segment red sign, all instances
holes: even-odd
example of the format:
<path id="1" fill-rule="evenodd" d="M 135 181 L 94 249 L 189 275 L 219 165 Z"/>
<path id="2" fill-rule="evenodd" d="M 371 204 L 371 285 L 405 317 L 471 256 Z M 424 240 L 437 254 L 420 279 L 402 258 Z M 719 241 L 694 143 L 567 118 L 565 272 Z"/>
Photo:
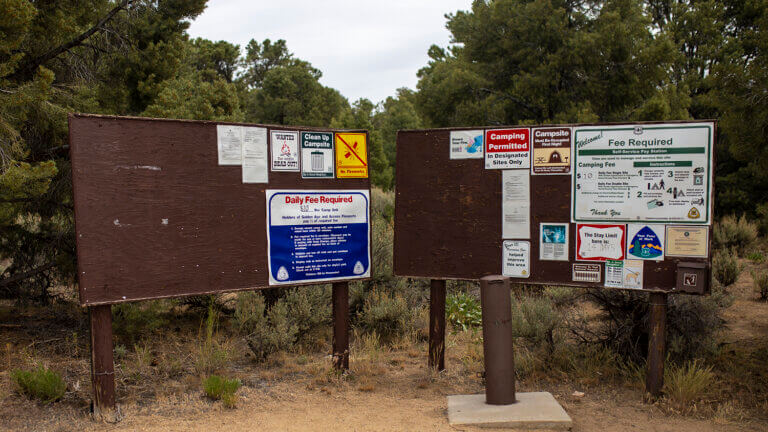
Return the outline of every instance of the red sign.
<path id="1" fill-rule="evenodd" d="M 593 261 L 622 260 L 625 258 L 624 249 L 626 234 L 626 225 L 604 224 L 577 224 L 576 233 L 576 260 L 582 260 Z"/>
<path id="2" fill-rule="evenodd" d="M 516 128 L 512 129 L 505 129 L 487 130 L 485 134 L 485 169 L 507 169 L 522 168 L 526 169 L 530 168 L 530 130 L 527 128 Z"/>

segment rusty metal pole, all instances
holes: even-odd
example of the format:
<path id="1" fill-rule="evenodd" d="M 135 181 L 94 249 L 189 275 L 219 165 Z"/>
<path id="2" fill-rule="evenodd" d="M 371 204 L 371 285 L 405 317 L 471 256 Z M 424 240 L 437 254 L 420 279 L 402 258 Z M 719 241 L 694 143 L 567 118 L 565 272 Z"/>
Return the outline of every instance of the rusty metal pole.
<path id="1" fill-rule="evenodd" d="M 509 277 L 500 276 L 487 276 L 480 279 L 484 355 L 486 386 L 486 403 L 492 405 L 508 405 L 516 402 L 515 385 L 515 374 L 511 306 Z"/>
<path id="2" fill-rule="evenodd" d="M 664 373 L 665 349 L 666 323 L 667 301 L 667 293 L 661 292 L 651 292 L 649 299 L 650 303 L 649 320 L 649 341 L 646 382 L 646 392 L 655 397 L 660 396 L 662 392 Z"/>
<path id="3" fill-rule="evenodd" d="M 92 410 L 95 419 L 113 422 L 119 420 L 119 413 L 116 406 L 112 328 L 111 305 L 100 305 L 89 307 L 91 342 L 91 368 L 93 392 Z"/>
<path id="4" fill-rule="evenodd" d="M 430 285 L 430 311 L 429 334 L 429 352 L 428 367 L 442 372 L 445 368 L 445 332 L 446 326 L 445 317 L 446 295 L 446 281 L 432 279 Z"/>
<path id="5" fill-rule="evenodd" d="M 349 295 L 348 282 L 332 283 L 332 302 L 333 324 L 333 367 L 338 370 L 345 371 L 349 369 Z"/>

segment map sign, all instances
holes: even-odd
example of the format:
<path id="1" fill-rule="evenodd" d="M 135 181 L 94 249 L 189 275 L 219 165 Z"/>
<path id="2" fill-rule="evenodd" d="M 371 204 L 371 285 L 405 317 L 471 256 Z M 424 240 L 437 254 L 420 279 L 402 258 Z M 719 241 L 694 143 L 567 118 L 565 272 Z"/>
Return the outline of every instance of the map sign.
<path id="1" fill-rule="evenodd" d="M 574 171 L 572 183 L 572 222 L 646 222 L 692 224 L 709 224 L 711 220 L 711 204 L 710 200 L 712 180 L 711 156 L 714 127 L 712 122 L 699 123 L 604 126 L 587 126 L 574 128 Z"/>
<path id="2" fill-rule="evenodd" d="M 284 190 L 266 190 L 269 285 L 290 284 L 370 277 L 369 210 L 369 194 L 368 190 L 326 191 Z"/>

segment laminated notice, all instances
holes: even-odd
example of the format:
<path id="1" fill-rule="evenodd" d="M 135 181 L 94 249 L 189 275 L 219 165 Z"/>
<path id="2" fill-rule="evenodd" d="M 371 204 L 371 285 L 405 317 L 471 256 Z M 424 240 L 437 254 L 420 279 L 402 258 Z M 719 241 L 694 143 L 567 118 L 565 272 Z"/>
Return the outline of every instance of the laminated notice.
<path id="1" fill-rule="evenodd" d="M 511 277 L 522 278 L 528 278 L 530 275 L 530 242 L 526 241 L 517 241 L 507 240 L 503 242 L 502 251 L 502 275 Z"/>
<path id="2" fill-rule="evenodd" d="M 530 238 L 530 175 L 528 170 L 504 170 L 502 173 L 502 238 L 507 239 L 526 239 Z"/>
<path id="3" fill-rule="evenodd" d="M 268 183 L 267 129 L 258 127 L 241 127 L 242 137 L 242 183 Z"/>

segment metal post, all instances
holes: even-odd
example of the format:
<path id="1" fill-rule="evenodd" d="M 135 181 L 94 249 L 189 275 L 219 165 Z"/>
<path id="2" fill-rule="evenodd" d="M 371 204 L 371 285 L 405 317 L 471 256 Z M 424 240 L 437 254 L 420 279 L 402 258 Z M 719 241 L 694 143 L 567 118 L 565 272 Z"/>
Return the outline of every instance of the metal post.
<path id="1" fill-rule="evenodd" d="M 667 293 L 661 292 L 652 292 L 649 299 L 650 303 L 649 320 L 650 329 L 649 334 L 649 342 L 647 366 L 648 366 L 646 381 L 646 391 L 655 398 L 662 394 L 664 372 L 665 350 L 666 323 L 667 301 Z"/>
<path id="2" fill-rule="evenodd" d="M 508 405 L 516 402 L 515 385 L 515 374 L 511 306 L 509 278 L 501 276 L 487 276 L 480 279 L 484 356 L 486 387 L 486 403 L 492 405 Z"/>
<path id="3" fill-rule="evenodd" d="M 332 302 L 333 324 L 333 365 L 335 369 L 345 371 L 349 369 L 349 297 L 348 282 L 332 283 Z"/>
<path id="4" fill-rule="evenodd" d="M 116 405 L 113 350 L 111 305 L 100 305 L 89 307 L 91 342 L 91 368 L 93 392 L 93 399 L 92 406 L 94 418 L 98 420 L 113 421 L 119 421 L 119 412 Z"/>
<path id="5" fill-rule="evenodd" d="M 430 311 L 429 334 L 429 353 L 428 366 L 439 371 L 445 370 L 445 331 L 446 327 L 445 318 L 446 294 L 446 281 L 432 279 L 430 286 Z"/>

